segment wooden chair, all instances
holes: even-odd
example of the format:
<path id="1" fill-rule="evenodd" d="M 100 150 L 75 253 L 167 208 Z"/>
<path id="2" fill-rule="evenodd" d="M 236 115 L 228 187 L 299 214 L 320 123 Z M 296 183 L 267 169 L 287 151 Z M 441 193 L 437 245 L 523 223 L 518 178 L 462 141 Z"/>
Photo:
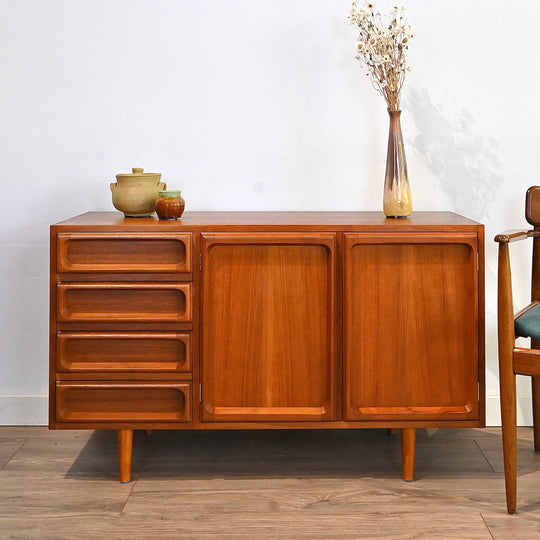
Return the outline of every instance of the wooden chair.
<path id="1" fill-rule="evenodd" d="M 499 369 L 504 463 L 507 509 L 510 514 L 516 513 L 516 484 L 517 470 L 516 455 L 517 439 L 516 374 L 529 375 L 532 381 L 533 418 L 534 430 L 534 443 L 535 451 L 540 451 L 540 357 L 540 186 L 534 186 L 527 190 L 525 215 L 528 222 L 533 226 L 533 230 L 508 231 L 495 237 L 495 241 L 499 243 L 498 276 L 498 329 Z M 532 255 L 532 270 L 531 303 L 514 314 L 509 251 L 509 243 L 528 238 L 533 238 Z M 516 337 L 531 337 L 531 348 L 516 347 Z"/>

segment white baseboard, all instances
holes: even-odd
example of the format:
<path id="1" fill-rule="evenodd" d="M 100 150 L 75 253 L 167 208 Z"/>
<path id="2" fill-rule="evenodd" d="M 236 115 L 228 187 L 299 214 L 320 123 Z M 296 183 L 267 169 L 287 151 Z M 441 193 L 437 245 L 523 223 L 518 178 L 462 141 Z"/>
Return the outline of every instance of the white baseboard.
<path id="1" fill-rule="evenodd" d="M 0 396 L 0 425 L 38 425 L 42 426 L 48 424 L 48 396 L 35 396 Z"/>
<path id="2" fill-rule="evenodd" d="M 518 426 L 533 426 L 532 415 L 532 405 L 531 396 L 517 396 L 517 420 Z M 500 401 L 499 396 L 486 396 L 486 426 L 501 426 Z"/>
<path id="3" fill-rule="evenodd" d="M 48 396 L 0 396 L 0 425 L 48 425 Z M 500 417 L 500 400 L 498 396 L 486 396 L 486 426 L 500 426 L 501 422 Z M 532 426 L 532 405 L 530 396 L 518 396 L 518 425 L 523 426 Z"/>

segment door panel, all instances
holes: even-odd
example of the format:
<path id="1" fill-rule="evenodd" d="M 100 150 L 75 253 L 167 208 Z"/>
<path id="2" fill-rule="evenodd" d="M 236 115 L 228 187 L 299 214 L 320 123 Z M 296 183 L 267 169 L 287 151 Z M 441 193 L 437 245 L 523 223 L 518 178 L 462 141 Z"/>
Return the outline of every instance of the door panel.
<path id="1" fill-rule="evenodd" d="M 202 234 L 203 267 L 202 332 L 202 418 L 207 421 L 296 420 L 332 420 L 335 415 L 336 352 L 335 265 L 335 235 L 331 234 Z"/>
<path id="2" fill-rule="evenodd" d="M 373 235 L 345 234 L 344 301 L 344 366 L 345 388 L 344 416 L 346 420 L 423 419 L 478 419 L 478 294 L 477 242 L 475 234 L 435 234 L 418 233 L 403 235 Z"/>

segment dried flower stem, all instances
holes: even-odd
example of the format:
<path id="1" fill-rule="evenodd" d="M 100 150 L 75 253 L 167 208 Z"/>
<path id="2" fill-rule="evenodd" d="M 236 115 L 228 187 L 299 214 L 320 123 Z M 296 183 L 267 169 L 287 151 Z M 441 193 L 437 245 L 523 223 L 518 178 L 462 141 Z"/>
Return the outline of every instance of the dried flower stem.
<path id="1" fill-rule="evenodd" d="M 357 10 L 356 1 L 353 1 L 349 19 L 351 24 L 355 25 L 359 32 L 356 58 L 364 64 L 374 87 L 384 98 L 390 110 L 398 110 L 400 103 L 400 95 L 406 72 L 411 69 L 406 66 L 405 55 L 410 40 L 413 36 L 404 16 L 404 8 L 394 7 L 385 19 L 379 12 L 375 13 L 373 3 L 366 2 L 362 10 Z"/>

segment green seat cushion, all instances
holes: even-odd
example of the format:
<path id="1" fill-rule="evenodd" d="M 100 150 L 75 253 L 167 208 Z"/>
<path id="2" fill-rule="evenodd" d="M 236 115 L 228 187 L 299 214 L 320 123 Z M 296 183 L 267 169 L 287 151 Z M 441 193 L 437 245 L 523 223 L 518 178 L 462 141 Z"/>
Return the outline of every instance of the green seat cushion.
<path id="1" fill-rule="evenodd" d="M 536 304 L 521 315 L 515 320 L 515 328 L 516 336 L 523 337 L 529 337 L 533 339 L 540 340 L 540 303 Z"/>

